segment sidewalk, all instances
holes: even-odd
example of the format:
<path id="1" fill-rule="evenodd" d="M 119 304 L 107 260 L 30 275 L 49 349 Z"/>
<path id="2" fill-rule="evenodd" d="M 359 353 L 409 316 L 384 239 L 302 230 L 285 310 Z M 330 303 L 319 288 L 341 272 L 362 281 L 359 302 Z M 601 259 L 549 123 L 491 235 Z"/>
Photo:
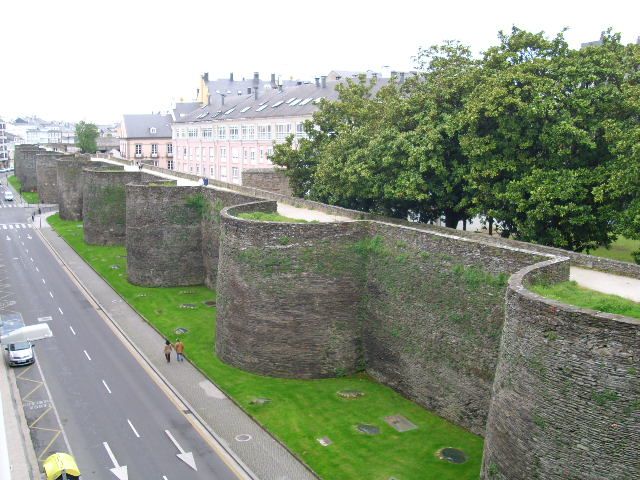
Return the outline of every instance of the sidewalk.
<path id="1" fill-rule="evenodd" d="M 244 468 L 250 478 L 265 480 L 296 480 L 315 479 L 316 477 L 290 453 L 229 399 L 201 373 L 188 362 L 167 364 L 158 348 L 165 339 L 150 326 L 89 266 L 43 221 L 43 228 L 38 231 L 93 299 L 149 365 L 182 401 L 190 411 L 218 441 Z"/>

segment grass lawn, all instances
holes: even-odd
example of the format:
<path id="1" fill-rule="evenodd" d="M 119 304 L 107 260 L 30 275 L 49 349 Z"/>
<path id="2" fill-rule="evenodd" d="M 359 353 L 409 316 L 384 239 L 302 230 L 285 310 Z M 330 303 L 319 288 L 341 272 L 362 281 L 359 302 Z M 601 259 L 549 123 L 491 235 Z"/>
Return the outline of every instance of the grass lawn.
<path id="1" fill-rule="evenodd" d="M 26 202 L 30 204 L 40 204 L 39 194 L 36 192 L 23 192 L 21 195 Z M 22 186 L 20 180 L 14 175 L 7 178 L 9 182 L 18 193 Z"/>
<path id="2" fill-rule="evenodd" d="M 601 247 L 591 252 L 589 254 L 601 257 L 633 263 L 635 263 L 633 257 L 631 256 L 631 252 L 640 250 L 640 240 L 633 240 L 623 237 L 619 237 L 609 248 Z"/>
<path id="3" fill-rule="evenodd" d="M 290 380 L 254 375 L 224 364 L 214 355 L 215 335 L 215 308 L 205 306 L 202 302 L 215 299 L 215 293 L 205 287 L 149 288 L 133 286 L 126 281 L 126 252 L 124 247 L 89 246 L 84 243 L 81 222 L 63 221 L 56 215 L 47 220 L 84 259 L 92 265 L 125 299 L 167 338 L 175 338 L 174 329 L 180 325 L 190 330 L 184 337 L 187 357 L 242 406 L 251 415 L 326 480 L 387 480 L 393 476 L 400 480 L 453 480 L 478 479 L 484 439 L 444 420 L 363 374 L 332 379 L 314 380 Z M 469 459 L 465 464 L 451 464 L 439 459 L 435 452 L 444 447 L 458 448 L 466 452 Z M 383 417 L 398 414 L 406 417 L 419 428 L 399 434 L 383 421 Z M 382 434 L 370 436 L 359 433 L 356 429 L 358 423 L 374 424 L 380 428 Z M 360 390 L 366 395 L 355 399 L 343 399 L 336 393 L 342 390 Z M 316 439 L 327 435 L 334 443 L 327 447 L 321 446 Z M 271 402 L 261 406 L 250 403 L 257 397 L 269 398 Z M 195 309 L 178 308 L 183 303 L 197 304 Z"/>
<path id="4" fill-rule="evenodd" d="M 249 213 L 242 213 L 238 214 L 239 218 L 262 221 L 276 222 L 299 223 L 310 223 L 306 220 L 302 219 L 296 219 L 283 216 L 275 212 L 274 213 L 260 212 L 251 212 Z"/>
<path id="5" fill-rule="evenodd" d="M 531 286 L 531 290 L 543 296 L 566 303 L 571 305 L 588 308 L 603 312 L 617 314 L 640 319 L 640 303 L 634 302 L 619 296 L 602 293 L 581 287 L 574 281 L 568 281 L 550 285 L 544 285 L 540 284 Z"/>

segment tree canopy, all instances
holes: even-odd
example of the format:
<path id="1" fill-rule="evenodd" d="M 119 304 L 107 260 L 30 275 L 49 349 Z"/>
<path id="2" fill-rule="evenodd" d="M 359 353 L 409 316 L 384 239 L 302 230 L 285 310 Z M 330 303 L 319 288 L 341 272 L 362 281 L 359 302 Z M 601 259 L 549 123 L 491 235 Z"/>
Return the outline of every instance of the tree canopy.
<path id="1" fill-rule="evenodd" d="M 97 149 L 97 140 L 99 133 L 97 126 L 92 123 L 86 123 L 85 121 L 81 121 L 75 126 L 76 143 L 83 153 L 95 153 Z"/>
<path id="2" fill-rule="evenodd" d="M 621 45 L 620 36 L 609 31 L 603 34 L 601 44 L 577 50 L 569 49 L 562 32 L 552 38 L 514 28 L 508 33 L 499 32 L 498 43 L 475 60 L 466 46 L 451 41 L 419 51 L 415 61 L 418 72 L 401 84 L 396 78 L 386 83 L 361 79 L 338 84 L 338 101 L 321 103 L 312 120 L 305 125 L 306 137 L 276 146 L 272 161 L 287 168 L 295 194 L 338 205 L 400 217 L 411 215 L 423 222 L 443 217 L 447 226 L 455 227 L 459 221 L 478 215 L 500 226 L 504 236 L 580 251 L 608 245 L 619 235 L 640 239 L 640 45 Z"/>

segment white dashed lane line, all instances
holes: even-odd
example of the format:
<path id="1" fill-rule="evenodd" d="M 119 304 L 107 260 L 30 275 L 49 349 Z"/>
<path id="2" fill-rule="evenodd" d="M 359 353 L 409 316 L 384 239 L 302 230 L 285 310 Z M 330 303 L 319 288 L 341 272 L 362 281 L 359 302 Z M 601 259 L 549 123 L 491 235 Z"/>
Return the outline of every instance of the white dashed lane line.
<path id="1" fill-rule="evenodd" d="M 72 326 L 69 327 L 74 336 L 76 335 L 76 333 Z"/>
<path id="2" fill-rule="evenodd" d="M 64 314 L 61 308 L 59 306 L 58 309 L 61 315 L 65 315 Z"/>
<path id="3" fill-rule="evenodd" d="M 49 294 L 52 299 L 54 297 L 51 291 L 49 291 Z"/>
<path id="4" fill-rule="evenodd" d="M 112 393 L 109 387 L 105 381 L 103 379 L 102 382 L 109 394 L 111 394 Z"/>
<path id="5" fill-rule="evenodd" d="M 130 420 L 128 418 L 127 421 L 132 430 L 138 439 L 140 436 Z"/>
<path id="6" fill-rule="evenodd" d="M 87 351 L 85 349 L 84 352 L 85 355 L 88 359 L 90 361 L 92 360 Z M 106 384 L 105 385 L 106 387 Z"/>

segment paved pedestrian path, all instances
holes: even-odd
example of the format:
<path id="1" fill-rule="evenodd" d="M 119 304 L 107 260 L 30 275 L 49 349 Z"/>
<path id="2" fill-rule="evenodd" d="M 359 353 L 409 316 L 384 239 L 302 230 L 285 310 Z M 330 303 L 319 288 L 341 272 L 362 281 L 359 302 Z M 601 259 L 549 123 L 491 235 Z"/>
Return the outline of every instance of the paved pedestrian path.
<path id="1" fill-rule="evenodd" d="M 187 362 L 166 364 L 162 350 L 164 338 L 148 324 L 90 267 L 68 245 L 63 239 L 43 222 L 43 228 L 39 230 L 43 237 L 52 247 L 59 257 L 117 327 L 128 339 L 145 360 L 189 408 L 196 417 L 202 420 L 207 428 L 240 464 L 244 465 L 250 478 L 265 480 L 303 480 L 317 478 L 287 450 L 238 407 L 197 369 Z"/>
<path id="2" fill-rule="evenodd" d="M 570 279 L 575 281 L 581 286 L 604 293 L 617 295 L 631 300 L 636 302 L 640 302 L 640 280 L 628 277 L 611 274 L 594 270 L 575 267 L 571 267 L 570 272 Z"/>

